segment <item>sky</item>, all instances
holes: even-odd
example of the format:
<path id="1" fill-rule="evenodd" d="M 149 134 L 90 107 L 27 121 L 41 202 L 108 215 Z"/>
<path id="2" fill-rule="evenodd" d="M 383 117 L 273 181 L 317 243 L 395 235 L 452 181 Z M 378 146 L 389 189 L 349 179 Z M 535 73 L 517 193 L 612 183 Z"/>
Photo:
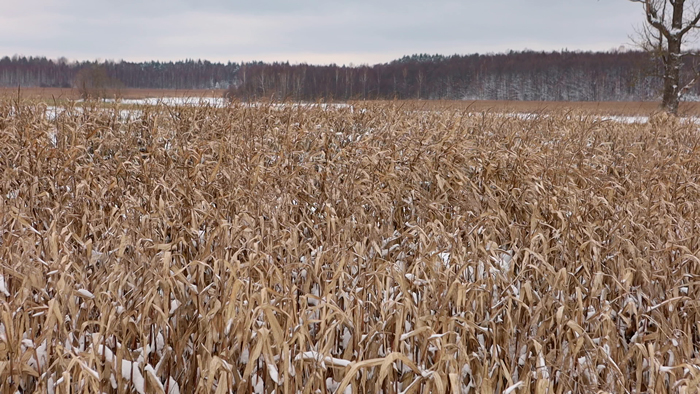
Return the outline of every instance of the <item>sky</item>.
<path id="1" fill-rule="evenodd" d="M 644 20 L 640 5 L 626 0 L 358 0 L 350 1 L 310 0 L 0 0 L 0 56 L 22 55 L 27 56 L 65 57 L 71 60 L 124 60 L 131 61 L 201 59 L 222 62 L 259 61 L 322 64 L 375 64 L 418 53 L 440 54 L 444 55 L 501 52 L 512 50 L 607 50 L 632 45 L 631 37 Z"/>

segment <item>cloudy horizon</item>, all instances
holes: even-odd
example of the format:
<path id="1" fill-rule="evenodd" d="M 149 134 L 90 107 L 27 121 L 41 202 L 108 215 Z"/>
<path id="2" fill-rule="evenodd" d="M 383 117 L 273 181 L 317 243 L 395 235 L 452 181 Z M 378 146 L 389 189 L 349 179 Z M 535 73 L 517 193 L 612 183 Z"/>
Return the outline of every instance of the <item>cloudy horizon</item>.
<path id="1" fill-rule="evenodd" d="M 303 0 L 292 3 L 276 0 L 261 0 L 255 3 L 218 0 L 197 1 L 185 0 L 125 0 L 121 2 L 66 0 L 58 4 L 50 0 L 0 1 L 0 56 L 44 56 L 51 58 L 65 57 L 72 60 L 174 61 L 188 59 L 199 59 L 217 62 L 272 61 L 317 64 L 372 64 L 388 62 L 406 55 L 425 53 L 442 55 L 505 52 L 511 50 L 553 51 L 558 50 L 605 51 L 633 44 L 630 38 L 642 22 L 643 14 L 639 5 L 623 0 L 505 0 L 495 2 L 438 0 L 430 2 L 387 0 L 379 4 L 366 0 L 350 2 Z"/>

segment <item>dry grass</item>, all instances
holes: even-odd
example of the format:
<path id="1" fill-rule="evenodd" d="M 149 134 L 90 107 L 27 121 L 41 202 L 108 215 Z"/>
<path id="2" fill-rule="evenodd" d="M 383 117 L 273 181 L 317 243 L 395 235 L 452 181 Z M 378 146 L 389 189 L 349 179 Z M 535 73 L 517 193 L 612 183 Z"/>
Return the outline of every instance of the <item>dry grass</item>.
<path id="1" fill-rule="evenodd" d="M 558 113 L 572 111 L 583 113 L 602 115 L 633 116 L 648 116 L 659 111 L 659 102 L 636 102 L 628 101 L 604 102 L 512 101 L 476 100 L 403 100 L 401 101 L 374 101 L 375 104 L 400 106 L 404 109 L 417 110 L 441 110 L 498 113 Z M 109 92 L 108 96 L 112 98 L 116 96 L 125 99 L 165 98 L 180 97 L 190 98 L 213 97 L 223 97 L 225 90 L 207 89 L 147 89 L 125 88 Z M 44 88 L 34 87 L 30 88 L 22 87 L 19 92 L 19 96 L 24 100 L 42 101 L 50 105 L 54 105 L 55 101 L 60 105 L 82 98 L 77 88 Z M 684 116 L 700 116 L 700 102 L 681 102 L 679 113 Z M 16 99 L 18 95 L 18 87 L 0 87 L 0 99 Z M 356 105 L 366 105 L 366 102 L 351 102 Z"/>
<path id="2" fill-rule="evenodd" d="M 659 112 L 660 107 L 659 102 L 637 102 L 627 101 L 605 102 L 574 102 L 552 101 L 506 101 L 484 100 L 404 100 L 395 103 L 407 109 L 423 110 L 460 111 L 498 113 L 510 113 L 561 114 L 565 112 L 574 112 L 580 114 L 626 116 L 648 116 Z M 682 116 L 700 116 L 700 102 L 681 102 L 678 114 Z M 380 103 L 387 104 L 391 101 L 385 101 Z"/>
<path id="3" fill-rule="evenodd" d="M 313 393 L 481 392 L 485 393 L 696 392 L 700 381 L 700 168 L 698 127 L 656 117 L 648 124 L 625 125 L 570 113 L 527 120 L 488 114 L 470 115 L 459 111 L 409 112 L 389 104 L 350 108 L 250 107 L 144 107 L 140 118 L 123 118 L 115 108 L 70 108 L 48 120 L 43 106 L 6 103 L 0 105 L 0 392 L 172 392 L 176 385 L 182 393 L 266 392 Z"/>

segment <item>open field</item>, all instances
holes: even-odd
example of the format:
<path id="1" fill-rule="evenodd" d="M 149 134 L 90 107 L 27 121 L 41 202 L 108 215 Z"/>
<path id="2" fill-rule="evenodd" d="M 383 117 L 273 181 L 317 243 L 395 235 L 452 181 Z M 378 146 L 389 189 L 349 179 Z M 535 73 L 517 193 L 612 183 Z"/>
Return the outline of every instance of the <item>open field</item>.
<path id="1" fill-rule="evenodd" d="M 448 110 L 464 110 L 472 112 L 509 113 L 552 113 L 566 111 L 574 111 L 600 115 L 633 116 L 648 116 L 659 111 L 659 102 L 555 102 L 533 101 L 513 101 L 465 100 L 456 101 L 442 100 L 405 100 L 396 102 L 388 101 L 374 101 L 378 104 L 395 104 L 407 109 Z M 111 94 L 127 100 L 155 98 L 218 98 L 223 97 L 225 90 L 210 90 L 204 89 L 194 90 L 150 89 L 122 89 Z M 76 88 L 20 88 L 20 97 L 25 100 L 43 101 L 50 105 L 56 100 L 62 104 L 67 101 L 80 99 L 80 94 Z M 678 113 L 682 116 L 700 116 L 700 102 L 682 102 Z M 18 94 L 17 88 L 0 87 L 0 99 L 15 99 Z M 354 101 L 351 104 L 366 105 L 366 102 Z"/>
<path id="2" fill-rule="evenodd" d="M 700 380 L 700 136 L 697 125 L 656 116 L 643 125 L 603 121 L 579 112 L 553 112 L 548 116 L 526 118 L 461 110 L 411 111 L 391 103 L 355 103 L 355 107 L 280 107 L 235 105 L 229 108 L 145 106 L 136 120 L 107 107 L 67 108 L 48 119 L 45 105 L 5 103 L 0 112 L 0 393 L 30 392 L 245 393 L 484 393 L 697 392 Z"/>
<path id="3" fill-rule="evenodd" d="M 397 105 L 410 109 L 443 110 L 497 113 L 522 113 L 545 114 L 571 112 L 598 115 L 627 116 L 648 116 L 659 112 L 659 102 L 627 102 L 623 101 L 613 102 L 582 102 L 508 101 L 472 100 L 449 101 L 437 100 L 409 100 L 407 101 L 399 101 Z M 680 107 L 679 116 L 700 116 L 700 102 L 683 102 Z M 379 102 L 389 104 L 391 101 Z"/>

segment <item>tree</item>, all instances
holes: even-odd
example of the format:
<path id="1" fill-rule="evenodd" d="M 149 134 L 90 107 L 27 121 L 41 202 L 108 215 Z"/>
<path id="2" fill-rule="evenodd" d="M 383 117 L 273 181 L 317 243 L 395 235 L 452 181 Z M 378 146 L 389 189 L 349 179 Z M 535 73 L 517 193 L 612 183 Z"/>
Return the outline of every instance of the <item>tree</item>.
<path id="1" fill-rule="evenodd" d="M 696 70 L 682 82 L 682 71 L 685 60 L 689 57 L 695 56 L 698 52 L 683 49 L 693 36 L 695 29 L 699 28 L 700 16 L 700 2 L 681 0 L 629 0 L 633 2 L 642 4 L 646 18 L 646 22 L 640 34 L 640 46 L 645 50 L 661 60 L 663 71 L 663 89 L 661 106 L 668 113 L 677 114 L 679 103 L 683 95 L 690 89 L 700 76 L 700 72 Z"/>
<path id="2" fill-rule="evenodd" d="M 117 94 L 122 84 L 118 80 L 109 77 L 104 67 L 95 64 L 94 66 L 81 69 L 76 75 L 74 82 L 74 84 L 83 99 L 97 99 L 106 98 L 109 89 L 114 89 Z"/>

